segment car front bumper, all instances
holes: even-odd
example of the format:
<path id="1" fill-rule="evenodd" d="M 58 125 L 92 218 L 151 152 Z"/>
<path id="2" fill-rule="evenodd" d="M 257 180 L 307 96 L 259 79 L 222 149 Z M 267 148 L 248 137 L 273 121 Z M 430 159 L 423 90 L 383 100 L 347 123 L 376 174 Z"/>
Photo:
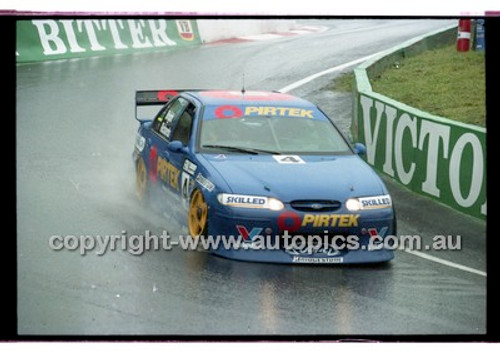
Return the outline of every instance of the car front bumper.
<path id="1" fill-rule="evenodd" d="M 333 212 L 321 212 L 307 213 L 295 210 L 286 205 L 285 209 L 278 212 L 260 209 L 228 208 L 212 209 L 208 225 L 210 236 L 232 237 L 238 245 L 224 245 L 224 240 L 219 240 L 219 245 L 211 250 L 213 254 L 237 260 L 299 264 L 323 264 L 368 263 L 388 261 L 394 258 L 394 249 L 383 246 L 390 238 L 394 239 L 396 234 L 396 220 L 393 208 L 354 212 L 343 209 Z"/>

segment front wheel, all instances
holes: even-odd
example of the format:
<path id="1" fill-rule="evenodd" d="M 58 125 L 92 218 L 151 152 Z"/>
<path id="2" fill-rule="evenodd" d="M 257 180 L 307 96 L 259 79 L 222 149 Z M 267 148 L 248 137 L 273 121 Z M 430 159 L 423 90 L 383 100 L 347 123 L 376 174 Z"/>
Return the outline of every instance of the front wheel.
<path id="1" fill-rule="evenodd" d="M 189 208 L 188 217 L 188 224 L 189 232 L 192 237 L 196 237 L 200 235 L 205 235 L 207 232 L 208 210 L 208 206 L 206 203 L 202 193 L 199 189 L 195 189 L 192 195 Z"/>

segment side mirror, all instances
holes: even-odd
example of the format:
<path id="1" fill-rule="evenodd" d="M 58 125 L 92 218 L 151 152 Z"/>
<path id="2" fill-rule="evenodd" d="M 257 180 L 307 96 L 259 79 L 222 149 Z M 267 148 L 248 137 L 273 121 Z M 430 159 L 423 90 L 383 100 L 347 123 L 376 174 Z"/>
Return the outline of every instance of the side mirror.
<path id="1" fill-rule="evenodd" d="M 355 143 L 353 146 L 354 151 L 356 154 L 361 156 L 366 154 L 366 148 L 364 144 L 360 143 Z"/>
<path id="2" fill-rule="evenodd" d="M 170 151 L 175 153 L 184 152 L 186 151 L 186 149 L 180 140 L 174 140 L 170 142 L 169 142 L 167 146 L 167 149 Z"/>

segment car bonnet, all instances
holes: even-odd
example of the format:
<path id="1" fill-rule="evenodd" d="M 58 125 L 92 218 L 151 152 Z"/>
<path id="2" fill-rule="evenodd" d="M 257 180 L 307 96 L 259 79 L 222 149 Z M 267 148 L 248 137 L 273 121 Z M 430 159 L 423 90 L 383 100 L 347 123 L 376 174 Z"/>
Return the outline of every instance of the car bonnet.
<path id="1" fill-rule="evenodd" d="M 325 156 L 319 155 L 240 155 L 227 153 L 229 154 L 203 154 L 203 158 L 215 169 L 228 185 L 234 194 L 242 194 L 275 197 L 287 203 L 296 200 L 317 200 L 326 199 L 343 201 L 350 197 L 376 195 L 388 193 L 385 186 L 376 173 L 360 158 L 356 155 Z"/>

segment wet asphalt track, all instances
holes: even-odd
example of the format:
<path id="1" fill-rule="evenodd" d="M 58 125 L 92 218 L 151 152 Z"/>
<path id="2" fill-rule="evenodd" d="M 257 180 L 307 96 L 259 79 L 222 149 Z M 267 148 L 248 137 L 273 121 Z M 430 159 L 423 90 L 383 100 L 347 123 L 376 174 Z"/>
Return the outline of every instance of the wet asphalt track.
<path id="1" fill-rule="evenodd" d="M 51 235 L 121 234 L 124 229 L 130 234 L 142 234 L 147 229 L 158 235 L 164 229 L 176 231 L 163 216 L 140 207 L 134 196 L 134 176 L 131 155 L 137 124 L 134 119 L 134 89 L 187 88 L 241 88 L 241 72 L 245 71 L 247 89 L 278 89 L 311 74 L 390 47 L 412 37 L 448 25 L 450 20 L 365 20 L 347 21 L 309 21 L 328 26 L 327 32 L 263 42 L 208 46 L 180 51 L 21 65 L 17 69 L 17 182 L 18 332 L 22 335 L 44 334 L 61 335 L 155 334 L 168 335 L 267 335 L 440 334 L 480 334 L 486 332 L 486 278 L 402 252 L 387 266 L 300 266 L 261 264 L 231 261 L 200 252 L 170 251 L 151 251 L 138 256 L 119 250 L 99 256 L 91 252 L 84 256 L 69 251 L 53 252 L 47 244 Z M 425 241 L 437 234 L 462 235 L 463 250 L 456 252 L 429 252 L 435 256 L 482 271 L 486 270 L 484 225 L 389 183 L 398 212 L 399 234 L 422 234 Z M 329 75 L 290 92 L 316 102 L 346 131 L 350 121 L 351 103 L 349 95 L 329 92 L 325 87 L 335 75 Z"/>

